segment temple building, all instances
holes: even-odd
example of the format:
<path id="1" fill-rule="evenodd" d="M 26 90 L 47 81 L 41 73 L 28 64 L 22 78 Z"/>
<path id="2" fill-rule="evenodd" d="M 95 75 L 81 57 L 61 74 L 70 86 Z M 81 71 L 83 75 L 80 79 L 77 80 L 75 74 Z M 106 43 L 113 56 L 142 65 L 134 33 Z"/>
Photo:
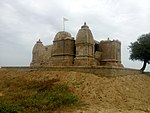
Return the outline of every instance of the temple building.
<path id="1" fill-rule="evenodd" d="M 33 48 L 32 53 L 32 61 L 30 65 L 32 67 L 42 67 L 61 66 L 102 66 L 119 67 L 123 67 L 123 65 L 121 63 L 121 42 L 117 40 L 110 40 L 98 41 L 94 40 L 94 38 L 91 31 L 85 22 L 84 24 L 79 30 L 75 40 L 71 35 L 71 34 L 65 31 L 61 31 L 57 33 L 53 41 L 53 44 L 51 45 L 44 46 L 40 40 L 36 42 L 36 43 Z"/>

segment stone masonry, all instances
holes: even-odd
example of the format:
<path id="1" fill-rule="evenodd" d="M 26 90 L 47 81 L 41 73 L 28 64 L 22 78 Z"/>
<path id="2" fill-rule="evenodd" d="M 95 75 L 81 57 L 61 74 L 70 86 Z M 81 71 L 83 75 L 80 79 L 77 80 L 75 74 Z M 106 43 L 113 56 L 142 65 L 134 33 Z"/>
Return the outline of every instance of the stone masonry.
<path id="1" fill-rule="evenodd" d="M 91 31 L 85 22 L 84 24 L 78 32 L 76 37 L 76 41 L 71 35 L 71 34 L 65 31 L 61 31 L 57 33 L 53 41 L 53 44 L 51 45 L 44 46 L 40 40 L 34 45 L 32 53 L 32 61 L 30 65 L 32 67 L 41 67 L 60 66 L 96 66 L 123 67 L 123 65 L 121 63 L 121 42 L 117 40 L 108 40 L 110 39 L 103 41 L 95 41 Z"/>

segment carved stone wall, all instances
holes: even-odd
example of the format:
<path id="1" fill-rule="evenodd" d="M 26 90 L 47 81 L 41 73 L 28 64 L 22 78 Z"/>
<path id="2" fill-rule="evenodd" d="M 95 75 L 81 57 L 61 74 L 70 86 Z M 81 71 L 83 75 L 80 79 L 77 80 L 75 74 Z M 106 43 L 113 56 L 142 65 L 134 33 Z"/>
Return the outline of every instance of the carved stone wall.
<path id="1" fill-rule="evenodd" d="M 45 48 L 40 40 L 38 41 L 36 41 L 38 42 L 34 45 L 32 53 L 32 59 L 31 66 L 39 66 L 43 63 L 44 59 L 45 52 Z"/>
<path id="2" fill-rule="evenodd" d="M 77 66 L 85 66 L 96 65 L 94 57 L 94 48 L 95 50 L 94 46 L 95 42 L 94 44 L 94 39 L 91 31 L 87 25 L 86 24 L 85 22 L 83 26 L 80 27 L 82 28 L 78 31 L 75 43 L 76 47 L 76 55 L 74 63 Z"/>
<path id="3" fill-rule="evenodd" d="M 123 67 L 123 65 L 121 63 L 121 42 L 120 42 L 117 40 L 112 40 L 98 41 L 94 40 L 92 33 L 88 26 L 87 26 L 85 22 L 84 24 L 78 32 L 75 41 L 73 37 L 72 38 L 70 33 L 64 31 L 58 32 L 54 38 L 53 44 L 51 45 L 44 46 L 40 40 L 38 41 L 37 42 L 33 48 L 32 54 L 32 58 L 31 67 L 43 67 L 62 66 L 100 66 L 119 67 Z"/>
<path id="4" fill-rule="evenodd" d="M 63 31 L 62 32 L 58 32 L 55 37 L 53 43 L 53 51 L 52 56 L 49 62 L 49 65 L 52 66 L 72 66 L 74 62 L 75 50 L 75 42 L 74 38 L 72 38 L 70 33 Z"/>
<path id="5" fill-rule="evenodd" d="M 101 41 L 100 44 L 99 43 L 102 53 L 100 64 L 106 66 L 122 66 L 121 63 L 121 44 L 120 42 L 115 40 L 111 41 L 109 40 L 105 40 L 107 41 Z"/>

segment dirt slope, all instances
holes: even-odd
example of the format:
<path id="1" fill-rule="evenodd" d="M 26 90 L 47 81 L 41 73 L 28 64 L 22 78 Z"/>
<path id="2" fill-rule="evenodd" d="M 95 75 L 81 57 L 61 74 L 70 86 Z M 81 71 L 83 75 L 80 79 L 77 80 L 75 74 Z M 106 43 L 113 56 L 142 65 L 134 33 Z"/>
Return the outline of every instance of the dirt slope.
<path id="1" fill-rule="evenodd" d="M 70 108 L 64 109 L 60 111 L 56 111 L 55 113 L 150 113 L 150 76 L 142 75 L 129 75 L 125 76 L 105 77 L 99 77 L 93 74 L 87 73 L 74 72 L 52 71 L 16 71 L 0 69 L 0 97 L 5 96 L 6 90 L 1 85 L 5 83 L 13 81 L 20 82 L 23 80 L 30 81 L 34 80 L 41 81 L 47 81 L 53 79 L 57 79 L 61 80 L 56 83 L 59 84 L 66 84 L 74 94 L 78 96 L 83 103 L 84 105 L 79 106 L 74 108 Z"/>

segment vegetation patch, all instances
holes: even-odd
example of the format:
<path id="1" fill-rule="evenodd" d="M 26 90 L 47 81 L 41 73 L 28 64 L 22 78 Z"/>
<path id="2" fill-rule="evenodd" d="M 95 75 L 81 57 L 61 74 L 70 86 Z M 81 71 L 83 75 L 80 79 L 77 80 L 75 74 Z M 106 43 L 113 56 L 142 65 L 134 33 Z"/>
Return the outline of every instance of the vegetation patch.
<path id="1" fill-rule="evenodd" d="M 57 86 L 55 87 L 51 88 L 53 89 L 43 91 L 37 92 L 38 93 L 29 97 L 29 98 L 22 102 L 22 104 L 25 108 L 29 108 L 33 109 L 35 108 L 41 110 L 41 109 L 44 110 L 57 110 L 55 109 L 60 108 L 66 106 L 74 105 L 77 101 L 77 97 L 73 95 L 73 94 L 69 92 L 68 88 L 65 86 Z"/>
<path id="2" fill-rule="evenodd" d="M 0 105 L 0 113 L 21 113 L 22 109 L 21 111 L 21 108 L 17 107 L 19 106 L 12 105 L 8 103 L 1 102 Z"/>
<path id="3" fill-rule="evenodd" d="M 150 72 L 144 72 L 144 74 L 148 75 L 149 76 L 150 76 Z"/>
<path id="4" fill-rule="evenodd" d="M 72 93 L 66 85 L 57 84 L 56 82 L 60 81 L 59 80 L 53 79 L 52 80 L 42 81 L 21 81 L 17 83 L 12 81 L 11 80 L 11 84 L 12 85 L 7 86 L 7 91 L 5 91 L 5 96 L 2 96 L 0 99 L 0 113 L 26 113 L 30 112 L 34 113 L 39 112 L 37 113 L 48 112 L 63 108 L 64 107 L 71 106 L 76 104 L 78 100 L 78 98 L 74 95 Z M 11 86 L 14 88 L 12 91 Z"/>

